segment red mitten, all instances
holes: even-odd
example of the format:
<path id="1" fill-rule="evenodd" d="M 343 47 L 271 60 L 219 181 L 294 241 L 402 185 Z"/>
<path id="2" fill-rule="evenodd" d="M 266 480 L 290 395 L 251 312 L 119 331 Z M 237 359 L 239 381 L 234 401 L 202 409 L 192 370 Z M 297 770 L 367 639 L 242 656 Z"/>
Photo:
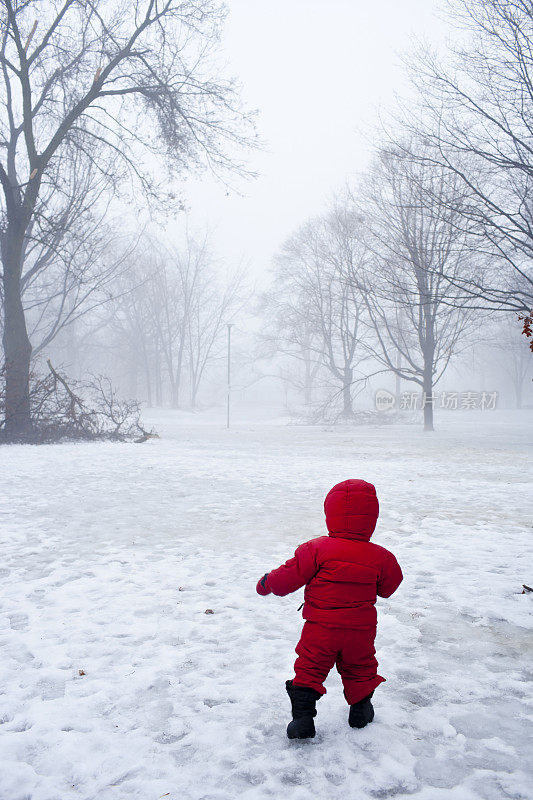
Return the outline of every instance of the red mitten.
<path id="1" fill-rule="evenodd" d="M 263 596 L 265 596 L 271 593 L 271 590 L 267 586 L 266 581 L 267 583 L 268 574 L 270 573 L 266 573 L 258 582 L 256 588 L 257 593 Z"/>

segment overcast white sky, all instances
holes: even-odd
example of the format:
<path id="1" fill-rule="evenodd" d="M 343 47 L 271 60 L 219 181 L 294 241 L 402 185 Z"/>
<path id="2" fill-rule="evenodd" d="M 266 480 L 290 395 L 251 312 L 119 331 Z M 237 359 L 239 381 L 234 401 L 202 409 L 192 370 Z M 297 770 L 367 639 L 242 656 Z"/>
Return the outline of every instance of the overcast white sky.
<path id="1" fill-rule="evenodd" d="M 260 174 L 256 180 L 238 184 L 243 196 L 229 194 L 208 175 L 189 181 L 185 192 L 192 211 L 188 215 L 194 229 L 210 228 L 215 249 L 230 265 L 244 260 L 261 283 L 281 242 L 307 217 L 321 211 L 329 195 L 351 175 L 365 168 L 372 147 L 368 139 L 379 109 L 392 106 L 394 94 L 408 91 L 400 56 L 409 46 L 412 35 L 439 44 L 445 35 L 445 27 L 437 15 L 440 0 L 274 0 L 228 0 L 229 16 L 223 41 L 232 72 L 241 82 L 248 107 L 259 109 L 258 130 L 268 146 L 265 152 L 252 154 L 249 165 Z"/>

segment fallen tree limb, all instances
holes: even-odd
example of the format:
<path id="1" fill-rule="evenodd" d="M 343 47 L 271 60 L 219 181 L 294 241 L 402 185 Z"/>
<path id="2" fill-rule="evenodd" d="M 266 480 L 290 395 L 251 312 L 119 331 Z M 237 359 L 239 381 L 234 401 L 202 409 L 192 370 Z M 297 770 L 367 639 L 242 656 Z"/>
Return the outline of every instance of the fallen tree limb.
<path id="1" fill-rule="evenodd" d="M 158 438 L 156 432 L 144 430 L 140 416 L 141 410 L 138 401 L 125 401 L 118 398 L 117 393 L 109 380 L 102 376 L 93 377 L 87 381 L 70 380 L 47 359 L 49 373 L 44 375 L 30 375 L 30 399 L 34 434 L 30 442 L 39 443 L 72 440 L 94 441 L 101 440 L 145 442 L 150 438 Z M 5 399 L 0 387 L 0 416 Z"/>

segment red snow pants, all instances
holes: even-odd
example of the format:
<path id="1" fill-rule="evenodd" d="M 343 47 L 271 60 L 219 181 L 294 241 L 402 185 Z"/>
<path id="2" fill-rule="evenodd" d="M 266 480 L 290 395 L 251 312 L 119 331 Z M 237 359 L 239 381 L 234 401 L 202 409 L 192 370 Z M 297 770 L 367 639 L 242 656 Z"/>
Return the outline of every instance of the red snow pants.
<path id="1" fill-rule="evenodd" d="M 314 622 L 305 621 L 300 640 L 294 651 L 299 655 L 295 662 L 295 677 L 292 684 L 314 689 L 322 694 L 326 693 L 323 683 L 334 664 L 342 679 L 345 697 L 350 706 L 367 696 L 385 679 L 377 674 L 378 663 L 375 657 L 374 641 L 376 632 L 374 628 L 361 629 L 333 627 Z"/>

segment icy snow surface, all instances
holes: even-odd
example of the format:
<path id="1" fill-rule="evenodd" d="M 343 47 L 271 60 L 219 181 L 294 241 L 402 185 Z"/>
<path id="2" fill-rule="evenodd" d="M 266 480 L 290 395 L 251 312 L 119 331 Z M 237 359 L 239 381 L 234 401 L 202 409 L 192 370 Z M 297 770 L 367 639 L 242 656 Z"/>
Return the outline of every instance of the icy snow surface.
<path id="1" fill-rule="evenodd" d="M 0 653 L 0 800 L 182 800 L 394 798 L 412 795 L 421 800 L 516 800 L 533 798 L 531 731 L 531 596 L 520 594 L 522 582 L 532 584 L 530 417 L 471 412 L 446 416 L 432 436 L 414 426 L 339 428 L 247 423 L 226 431 L 221 420 L 207 424 L 196 416 L 154 411 L 153 418 L 163 438 L 145 443 L 7 447 L 0 451 L 2 486 Z M 405 572 L 405 582 L 391 599 L 379 602 L 378 657 L 386 682 L 375 692 L 376 720 L 364 730 L 350 730 L 339 677 L 334 670 L 327 681 L 328 694 L 318 702 L 317 738 L 299 743 L 285 738 L 290 709 L 283 682 L 290 676 L 301 625 L 301 591 L 285 598 L 256 596 L 256 579 L 289 557 L 299 543 L 324 533 L 322 501 L 331 484 L 348 477 L 362 477 L 376 484 L 382 510 L 374 541 L 394 550 Z"/>

